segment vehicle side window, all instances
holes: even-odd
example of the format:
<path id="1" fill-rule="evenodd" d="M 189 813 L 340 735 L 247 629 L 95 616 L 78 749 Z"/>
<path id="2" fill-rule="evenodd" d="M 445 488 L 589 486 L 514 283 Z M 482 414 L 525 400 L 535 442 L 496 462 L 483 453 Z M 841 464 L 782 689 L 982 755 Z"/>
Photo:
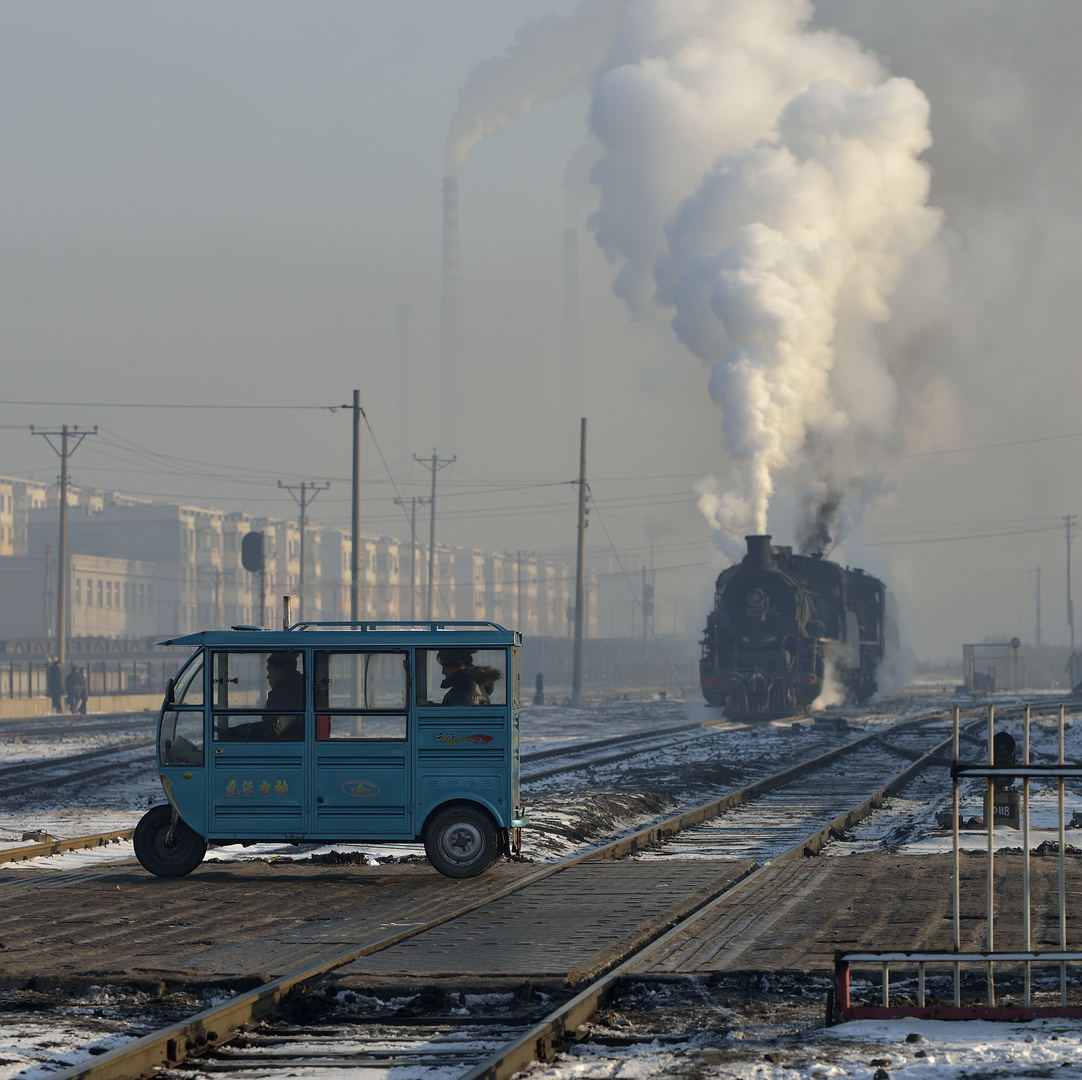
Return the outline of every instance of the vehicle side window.
<path id="1" fill-rule="evenodd" d="M 418 704 L 430 704 L 461 707 L 504 706 L 507 700 L 507 650 L 452 647 L 439 649 L 418 650 L 417 659 Z"/>
<path id="2" fill-rule="evenodd" d="M 314 662 L 315 723 L 317 741 L 347 739 L 406 739 L 409 678 L 408 654 L 403 651 L 367 652 L 316 652 Z"/>
<path id="3" fill-rule="evenodd" d="M 243 741 L 303 741 L 306 706 L 306 690 L 303 652 L 278 650 L 271 652 L 214 652 L 212 666 L 212 703 L 214 710 L 214 740 Z"/>
<path id="4" fill-rule="evenodd" d="M 204 752 L 203 711 L 168 711 L 163 714 L 160 728 L 159 757 L 162 765 L 204 766 Z"/>

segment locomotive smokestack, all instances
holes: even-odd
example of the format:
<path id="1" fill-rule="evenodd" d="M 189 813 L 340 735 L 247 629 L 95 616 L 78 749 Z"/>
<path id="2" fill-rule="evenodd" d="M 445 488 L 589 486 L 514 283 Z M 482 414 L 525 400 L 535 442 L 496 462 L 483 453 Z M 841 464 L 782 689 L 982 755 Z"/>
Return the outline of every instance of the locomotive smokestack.
<path id="1" fill-rule="evenodd" d="M 459 344 L 461 320 L 461 283 L 458 208 L 458 177 L 452 175 L 443 177 L 442 188 L 441 358 L 441 387 L 443 406 L 440 410 L 440 449 L 453 449 L 456 438 L 455 424 L 458 413 L 457 390 L 460 381 L 459 362 Z"/>
<path id="2" fill-rule="evenodd" d="M 744 561 L 752 567 L 767 570 L 773 569 L 771 535 L 755 535 L 745 537 L 748 549 L 748 553 Z"/>

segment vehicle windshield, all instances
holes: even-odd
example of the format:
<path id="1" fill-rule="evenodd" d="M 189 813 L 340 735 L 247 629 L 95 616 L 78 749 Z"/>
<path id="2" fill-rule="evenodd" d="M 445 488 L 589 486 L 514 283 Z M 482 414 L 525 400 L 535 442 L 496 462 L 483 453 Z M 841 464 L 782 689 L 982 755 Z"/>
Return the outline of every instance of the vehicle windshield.
<path id="1" fill-rule="evenodd" d="M 173 701 L 174 705 L 202 706 L 204 702 L 203 653 L 201 649 L 189 661 L 175 679 Z"/>

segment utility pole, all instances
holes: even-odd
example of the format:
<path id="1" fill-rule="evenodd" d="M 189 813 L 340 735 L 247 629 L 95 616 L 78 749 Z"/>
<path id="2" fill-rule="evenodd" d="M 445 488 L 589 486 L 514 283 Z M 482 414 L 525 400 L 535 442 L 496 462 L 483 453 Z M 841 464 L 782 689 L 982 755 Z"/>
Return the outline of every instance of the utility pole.
<path id="1" fill-rule="evenodd" d="M 432 478 L 431 494 L 429 498 L 430 512 L 430 534 L 428 568 L 427 603 L 427 620 L 431 622 L 434 616 L 433 600 L 435 545 L 436 473 L 457 460 L 457 454 L 448 459 L 439 459 L 434 447 L 432 454 L 431 461 L 413 455 L 414 460 L 431 470 Z"/>
<path id="2" fill-rule="evenodd" d="M 1041 612 L 1041 568 L 1037 567 L 1033 569 L 1036 574 L 1036 625 L 1035 630 L 1036 646 L 1039 650 L 1041 646 L 1042 638 Z"/>
<path id="3" fill-rule="evenodd" d="M 306 513 L 307 507 L 321 491 L 329 489 L 329 482 L 320 485 L 315 482 L 310 483 L 302 482 L 299 486 L 299 498 L 296 492 L 296 485 L 283 484 L 279 479 L 277 487 L 289 491 L 299 507 L 300 550 L 299 601 L 298 621 L 304 622 L 305 586 L 305 546 L 307 518 Z"/>
<path id="4" fill-rule="evenodd" d="M 352 503 L 352 514 L 351 519 L 352 541 L 350 564 L 351 574 L 350 607 L 350 621 L 355 623 L 360 621 L 360 592 L 359 553 L 361 545 L 360 532 L 360 504 L 361 430 L 360 423 L 363 411 L 360 405 L 360 390 L 354 389 L 352 406 L 342 406 L 351 408 L 353 420 Z M 303 591 L 302 591 L 301 610 L 303 615 Z M 303 550 L 303 531 L 302 533 L 302 552 Z"/>
<path id="5" fill-rule="evenodd" d="M 39 431 L 31 424 L 31 433 L 43 436 L 61 459 L 59 519 L 59 545 L 57 575 L 57 600 L 56 621 L 57 655 L 62 671 L 66 663 L 67 649 L 67 590 L 68 568 L 67 533 L 68 519 L 68 460 L 87 436 L 97 434 L 97 425 L 91 430 L 80 431 L 78 426 L 63 425 L 60 431 Z M 52 440 L 57 436 L 62 440 L 59 449 Z M 69 438 L 75 438 L 74 446 L 69 445 Z"/>
<path id="6" fill-rule="evenodd" d="M 518 550 L 516 553 L 516 591 L 517 613 L 517 628 L 521 633 L 524 629 L 523 596 L 523 585 L 522 570 L 523 558 L 529 558 L 534 556 L 534 551 L 528 551 Z"/>
<path id="7" fill-rule="evenodd" d="M 1067 557 L 1067 607 L 1068 623 L 1070 630 L 1070 650 L 1069 669 L 1072 689 L 1078 681 L 1076 670 L 1075 641 L 1073 610 L 1073 603 L 1071 589 L 1071 544 L 1072 526 L 1076 515 L 1066 515 L 1064 519 L 1066 525 Z"/>
<path id="8" fill-rule="evenodd" d="M 223 569 L 215 567 L 200 567 L 199 572 L 199 578 L 211 582 L 214 595 L 214 614 L 213 619 L 215 628 L 220 628 L 223 622 L 221 599 L 223 576 Z"/>
<path id="9" fill-rule="evenodd" d="M 651 587 L 647 581 L 647 571 L 644 565 L 642 571 L 643 585 L 642 589 L 643 603 L 643 637 L 644 651 L 647 644 L 648 616 L 647 609 L 647 604 L 653 602 L 650 598 L 651 594 L 647 594 Z"/>
<path id="10" fill-rule="evenodd" d="M 416 554 L 417 550 L 416 529 L 416 511 L 418 506 L 423 505 L 429 501 L 428 497 L 410 496 L 411 547 L 410 570 L 411 591 L 410 596 L 410 620 L 415 621 L 417 617 L 416 610 Z M 405 507 L 406 501 L 397 497 L 394 501 L 396 505 Z"/>
<path id="11" fill-rule="evenodd" d="M 51 566 L 51 544 L 47 542 L 45 550 L 45 586 L 43 594 L 43 629 L 42 638 L 48 638 L 52 621 L 51 603 L 52 599 Z"/>
<path id="12" fill-rule="evenodd" d="M 580 440 L 580 468 L 578 484 L 579 489 L 575 617 L 575 628 L 573 670 L 572 707 L 581 707 L 583 655 L 584 600 L 585 584 L 584 556 L 586 520 L 587 513 L 586 458 L 587 419 L 582 417 Z"/>

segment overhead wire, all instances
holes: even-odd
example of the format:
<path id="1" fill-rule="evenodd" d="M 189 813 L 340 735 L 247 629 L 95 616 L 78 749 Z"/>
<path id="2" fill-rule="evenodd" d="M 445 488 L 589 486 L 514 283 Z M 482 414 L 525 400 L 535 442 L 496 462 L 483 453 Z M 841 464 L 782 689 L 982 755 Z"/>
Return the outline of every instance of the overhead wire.
<path id="1" fill-rule="evenodd" d="M 142 402 L 51 401 L 46 400 L 0 399 L 0 406 L 87 408 L 107 409 L 112 408 L 164 409 L 181 410 L 189 409 L 208 410 L 258 410 L 268 411 L 285 410 L 320 411 L 331 407 L 323 405 L 303 405 L 295 404 L 283 405 L 265 404 L 213 403 Z"/>
<path id="2" fill-rule="evenodd" d="M 638 606 L 642 613 L 645 627 L 646 613 L 643 604 L 631 582 L 617 550 L 613 543 L 602 515 L 597 510 L 597 505 L 592 495 L 590 484 L 586 482 L 586 491 L 594 505 L 595 515 L 601 525 L 621 573 L 631 592 L 633 602 Z M 680 681 L 676 666 L 670 660 L 655 631 L 651 627 L 651 637 L 660 652 L 665 663 L 672 669 L 673 675 L 681 694 L 686 697 L 686 689 Z"/>
<path id="3" fill-rule="evenodd" d="M 411 543 L 417 545 L 417 539 L 412 527 L 412 522 L 405 509 L 405 502 L 401 497 L 396 484 L 385 459 L 381 448 L 363 408 L 358 406 L 359 410 L 386 471 L 396 495 L 396 499 L 401 507 L 403 514 L 411 525 Z M 439 582 L 431 581 L 432 585 L 439 595 L 440 600 L 446 609 L 451 610 Z M 421 547 L 422 553 L 426 550 L 422 543 Z"/>

